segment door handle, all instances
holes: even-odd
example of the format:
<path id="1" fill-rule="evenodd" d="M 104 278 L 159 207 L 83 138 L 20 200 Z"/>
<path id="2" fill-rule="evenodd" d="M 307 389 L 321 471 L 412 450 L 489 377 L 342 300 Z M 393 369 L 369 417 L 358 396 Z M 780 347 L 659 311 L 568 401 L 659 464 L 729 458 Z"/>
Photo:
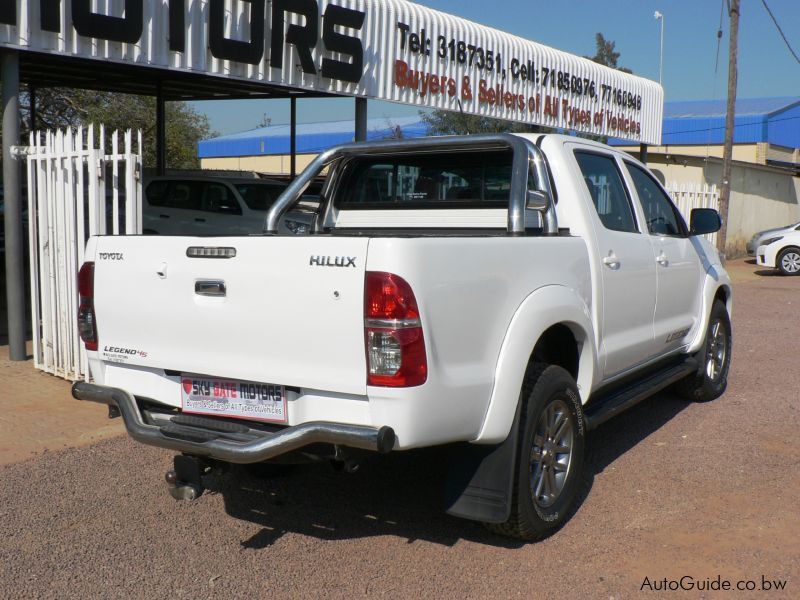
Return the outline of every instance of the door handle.
<path id="1" fill-rule="evenodd" d="M 197 280 L 195 283 L 195 293 L 198 295 L 218 297 L 222 297 L 226 296 L 226 286 L 224 280 Z"/>
<path id="2" fill-rule="evenodd" d="M 202 218 L 195 218 L 195 222 L 205 223 L 206 221 L 206 219 Z"/>
<path id="3" fill-rule="evenodd" d="M 620 266 L 620 262 L 617 256 L 611 251 L 608 256 L 604 257 L 602 260 L 603 264 L 613 270 L 617 270 Z"/>
<path id="4" fill-rule="evenodd" d="M 669 265 L 669 261 L 667 257 L 662 250 L 661 252 L 656 258 L 656 262 L 665 267 Z"/>
<path id="5" fill-rule="evenodd" d="M 159 218 L 164 219 L 168 219 L 170 218 L 169 215 L 161 214 L 159 214 Z"/>

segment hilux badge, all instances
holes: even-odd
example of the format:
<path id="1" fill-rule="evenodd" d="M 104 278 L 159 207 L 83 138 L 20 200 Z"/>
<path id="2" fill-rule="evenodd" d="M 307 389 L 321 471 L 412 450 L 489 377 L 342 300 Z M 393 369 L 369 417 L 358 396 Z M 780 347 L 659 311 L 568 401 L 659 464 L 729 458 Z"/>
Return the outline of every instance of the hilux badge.
<path id="1" fill-rule="evenodd" d="M 335 256 L 324 256 L 316 255 L 318 256 L 311 255 L 309 262 L 309 266 L 345 267 L 356 267 L 355 261 L 357 257 Z"/>

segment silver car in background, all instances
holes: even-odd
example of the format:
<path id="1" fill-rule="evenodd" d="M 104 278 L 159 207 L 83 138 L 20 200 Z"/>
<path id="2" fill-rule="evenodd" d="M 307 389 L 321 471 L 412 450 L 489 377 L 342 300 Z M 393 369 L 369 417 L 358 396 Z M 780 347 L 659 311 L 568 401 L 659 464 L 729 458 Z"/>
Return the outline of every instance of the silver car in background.
<path id="1" fill-rule="evenodd" d="M 755 256 L 758 247 L 764 244 L 764 240 L 785 233 L 792 231 L 800 231 L 800 222 L 794 224 L 772 229 L 762 231 L 755 234 L 746 245 L 746 251 L 749 256 Z"/>
<path id="2" fill-rule="evenodd" d="M 288 183 L 269 179 L 195 176 L 159 176 L 148 180 L 145 184 L 142 210 L 143 218 L 143 233 L 148 234 L 171 235 L 198 235 L 202 236 L 258 234 L 262 232 L 267 212 L 274 202 L 287 187 Z M 309 232 L 319 205 L 319 197 L 308 195 L 291 211 L 284 216 L 278 227 L 279 235 L 301 235 Z"/>

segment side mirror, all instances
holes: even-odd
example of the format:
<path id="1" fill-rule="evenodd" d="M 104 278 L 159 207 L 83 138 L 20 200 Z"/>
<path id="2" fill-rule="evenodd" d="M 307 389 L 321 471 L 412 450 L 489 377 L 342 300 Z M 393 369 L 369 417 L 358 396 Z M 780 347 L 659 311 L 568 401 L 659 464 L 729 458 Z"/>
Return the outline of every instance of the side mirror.
<path id="1" fill-rule="evenodd" d="M 544 212 L 549 207 L 551 203 L 549 194 L 545 191 L 533 190 L 528 190 L 526 201 L 526 208 L 540 212 Z"/>
<path id="2" fill-rule="evenodd" d="M 700 235 L 714 233 L 718 231 L 722 225 L 722 220 L 719 214 L 715 209 L 707 208 L 696 208 L 691 211 L 690 220 L 690 235 Z"/>

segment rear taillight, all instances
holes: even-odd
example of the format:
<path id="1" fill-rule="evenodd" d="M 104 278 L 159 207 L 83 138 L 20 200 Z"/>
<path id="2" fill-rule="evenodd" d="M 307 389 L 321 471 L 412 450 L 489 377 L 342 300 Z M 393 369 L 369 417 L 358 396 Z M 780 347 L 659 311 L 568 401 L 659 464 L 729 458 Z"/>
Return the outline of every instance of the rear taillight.
<path id="1" fill-rule="evenodd" d="M 365 284 L 365 335 L 368 377 L 367 385 L 390 387 L 409 387 L 424 384 L 427 378 L 427 361 L 422 327 L 417 302 L 409 284 L 399 276 L 383 272 L 367 272 Z"/>
<path id="2" fill-rule="evenodd" d="M 78 328 L 80 337 L 84 342 L 87 350 L 97 350 L 98 345 L 96 320 L 93 301 L 94 295 L 94 262 L 87 262 L 82 265 L 78 275 L 79 304 L 78 315 Z"/>

